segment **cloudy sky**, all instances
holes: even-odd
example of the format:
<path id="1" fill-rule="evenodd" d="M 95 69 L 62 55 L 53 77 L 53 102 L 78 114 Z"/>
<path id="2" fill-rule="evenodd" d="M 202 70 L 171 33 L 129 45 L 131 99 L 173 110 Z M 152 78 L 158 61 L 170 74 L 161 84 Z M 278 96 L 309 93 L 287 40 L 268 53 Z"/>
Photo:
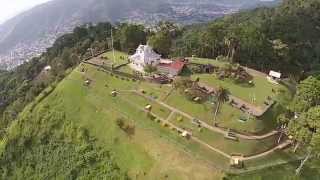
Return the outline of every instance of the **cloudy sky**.
<path id="1" fill-rule="evenodd" d="M 1 5 L 0 6 L 0 24 L 12 17 L 26 10 L 31 8 L 36 5 L 43 3 L 50 0 L 0 0 Z"/>

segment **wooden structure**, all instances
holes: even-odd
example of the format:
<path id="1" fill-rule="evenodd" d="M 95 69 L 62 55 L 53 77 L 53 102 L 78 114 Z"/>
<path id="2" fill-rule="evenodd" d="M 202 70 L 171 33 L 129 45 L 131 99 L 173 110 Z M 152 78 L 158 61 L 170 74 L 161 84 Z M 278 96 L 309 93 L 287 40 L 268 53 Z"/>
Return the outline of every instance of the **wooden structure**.
<path id="1" fill-rule="evenodd" d="M 281 73 L 280 72 L 272 71 L 272 69 L 269 73 L 269 75 L 267 77 L 268 81 L 275 84 L 279 84 L 279 82 L 281 79 Z"/>
<path id="2" fill-rule="evenodd" d="M 236 168 L 243 168 L 244 166 L 244 164 L 243 159 L 244 159 L 243 155 L 232 155 L 230 159 L 230 166 Z"/>

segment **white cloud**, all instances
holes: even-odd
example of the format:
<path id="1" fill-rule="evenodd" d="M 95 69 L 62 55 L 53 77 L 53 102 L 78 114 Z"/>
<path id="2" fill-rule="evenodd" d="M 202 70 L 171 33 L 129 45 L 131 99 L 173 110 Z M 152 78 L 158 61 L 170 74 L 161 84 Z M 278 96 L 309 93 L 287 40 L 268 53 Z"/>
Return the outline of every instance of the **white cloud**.
<path id="1" fill-rule="evenodd" d="M 50 0 L 0 0 L 0 24 L 12 17 L 36 5 L 49 1 Z"/>

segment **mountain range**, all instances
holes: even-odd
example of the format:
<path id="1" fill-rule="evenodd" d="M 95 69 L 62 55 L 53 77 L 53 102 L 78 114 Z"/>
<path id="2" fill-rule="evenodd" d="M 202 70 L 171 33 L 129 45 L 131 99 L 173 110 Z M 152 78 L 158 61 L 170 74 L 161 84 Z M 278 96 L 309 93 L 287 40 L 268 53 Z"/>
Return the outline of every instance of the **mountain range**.
<path id="1" fill-rule="evenodd" d="M 248 0 L 177 0 L 84 0 L 52 0 L 47 3 L 40 5 L 14 17 L 0 26 L 0 69 L 11 69 L 31 58 L 40 54 L 53 44 L 57 37 L 72 31 L 74 27 L 86 23 L 93 23 L 109 21 L 112 22 L 131 22 L 147 24 L 153 24 L 163 20 L 167 20 L 184 24 L 206 22 L 221 16 L 232 13 L 237 12 L 242 9 L 252 8 L 260 6 L 273 5 L 281 0 L 272 1 Z"/>

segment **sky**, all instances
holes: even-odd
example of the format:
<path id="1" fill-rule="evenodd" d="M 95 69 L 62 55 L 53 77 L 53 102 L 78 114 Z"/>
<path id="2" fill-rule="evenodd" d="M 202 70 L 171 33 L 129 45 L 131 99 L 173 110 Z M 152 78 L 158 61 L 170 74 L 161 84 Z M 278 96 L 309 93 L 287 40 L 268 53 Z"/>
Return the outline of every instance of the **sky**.
<path id="1" fill-rule="evenodd" d="M 26 10 L 27 10 L 39 4 L 49 1 L 50 0 L 0 0 L 1 5 L 0 6 L 0 24 L 1 24 L 5 21 Z"/>

